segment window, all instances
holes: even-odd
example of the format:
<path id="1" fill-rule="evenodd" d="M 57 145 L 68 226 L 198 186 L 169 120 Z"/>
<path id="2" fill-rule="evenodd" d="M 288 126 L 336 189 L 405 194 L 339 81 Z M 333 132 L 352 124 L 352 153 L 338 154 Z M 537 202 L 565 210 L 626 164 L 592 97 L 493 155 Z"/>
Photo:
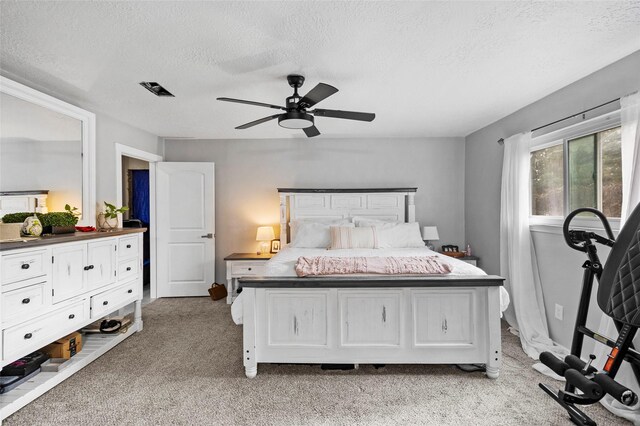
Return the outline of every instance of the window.
<path id="1" fill-rule="evenodd" d="M 609 218 L 620 218 L 622 195 L 621 158 L 620 141 L 620 126 L 586 134 L 569 136 L 531 151 L 531 214 L 535 216 L 563 216 L 579 207 L 592 207 L 601 210 Z"/>

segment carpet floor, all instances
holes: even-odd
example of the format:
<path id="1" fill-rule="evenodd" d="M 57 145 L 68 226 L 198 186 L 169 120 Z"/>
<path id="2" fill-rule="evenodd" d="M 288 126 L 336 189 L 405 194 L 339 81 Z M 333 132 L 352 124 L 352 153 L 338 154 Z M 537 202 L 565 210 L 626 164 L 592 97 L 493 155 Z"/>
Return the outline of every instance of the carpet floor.
<path id="1" fill-rule="evenodd" d="M 391 365 L 377 370 L 367 365 L 352 371 L 323 371 L 317 366 L 259 365 L 257 378 L 250 380 L 245 377 L 241 359 L 242 329 L 232 323 L 229 306 L 222 301 L 214 302 L 207 298 L 159 299 L 143 308 L 144 331 L 136 334 L 64 382 L 7 419 L 6 425 L 229 425 L 408 425 L 570 425 L 566 413 L 537 386 L 540 381 L 559 387 L 559 383 L 544 377 L 531 368 L 533 362 L 523 353 L 515 336 L 503 330 L 503 366 L 499 380 L 489 380 L 481 373 L 465 373 L 452 366 L 434 365 Z M 584 410 L 602 425 L 627 424 L 597 404 Z"/>

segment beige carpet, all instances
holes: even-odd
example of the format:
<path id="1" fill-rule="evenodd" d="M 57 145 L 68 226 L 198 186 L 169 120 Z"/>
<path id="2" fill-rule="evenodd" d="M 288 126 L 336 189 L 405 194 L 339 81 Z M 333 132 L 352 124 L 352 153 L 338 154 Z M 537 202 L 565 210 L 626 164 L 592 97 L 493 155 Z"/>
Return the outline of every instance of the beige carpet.
<path id="1" fill-rule="evenodd" d="M 193 425 L 313 425 L 322 424 L 401 425 L 414 424 L 437 425 L 570 425 L 566 413 L 537 387 L 539 380 L 548 381 L 531 368 L 532 363 L 519 348 L 517 338 L 507 332 L 503 333 L 503 368 L 499 380 L 489 380 L 481 373 L 464 373 L 451 366 L 390 366 L 377 370 L 370 366 L 346 372 L 326 372 L 316 366 L 260 365 L 257 378 L 250 380 L 245 377 L 241 358 L 241 327 L 232 324 L 228 305 L 205 298 L 162 299 L 144 307 L 145 330 L 133 336 L 86 368 L 6 420 L 6 425 L 153 425 L 160 424 Z M 627 424 L 597 405 L 585 409 L 601 425 Z"/>

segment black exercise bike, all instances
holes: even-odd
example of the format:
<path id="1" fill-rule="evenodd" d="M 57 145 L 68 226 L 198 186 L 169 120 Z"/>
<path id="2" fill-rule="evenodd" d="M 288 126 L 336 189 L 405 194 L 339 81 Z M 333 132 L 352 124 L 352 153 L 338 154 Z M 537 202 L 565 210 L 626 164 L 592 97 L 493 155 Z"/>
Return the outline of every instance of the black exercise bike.
<path id="1" fill-rule="evenodd" d="M 540 361 L 566 380 L 565 389 L 556 391 L 544 384 L 538 385 L 567 411 L 572 422 L 578 425 L 596 425 L 596 423 L 576 406 L 596 403 L 608 394 L 627 407 L 636 404 L 638 397 L 634 392 L 616 381 L 615 377 L 623 361 L 629 362 L 636 377 L 640 382 L 640 354 L 634 347 L 632 342 L 640 324 L 640 204 L 633 212 L 615 240 L 608 220 L 600 211 L 590 208 L 580 208 L 568 215 L 563 226 L 563 232 L 566 243 L 573 249 L 586 253 L 588 259 L 582 266 L 584 270 L 582 290 L 570 354 L 562 361 L 549 352 L 540 353 Z M 602 311 L 612 318 L 619 334 L 615 341 L 585 327 L 594 278 L 598 279 L 597 303 Z M 585 335 L 612 348 L 601 372 L 591 365 L 595 357 L 592 353 L 588 363 L 580 359 Z M 589 231 L 568 229 L 575 215 L 586 212 L 591 213 L 601 219 L 607 237 Z M 595 242 L 612 248 L 604 268 L 600 263 Z"/>

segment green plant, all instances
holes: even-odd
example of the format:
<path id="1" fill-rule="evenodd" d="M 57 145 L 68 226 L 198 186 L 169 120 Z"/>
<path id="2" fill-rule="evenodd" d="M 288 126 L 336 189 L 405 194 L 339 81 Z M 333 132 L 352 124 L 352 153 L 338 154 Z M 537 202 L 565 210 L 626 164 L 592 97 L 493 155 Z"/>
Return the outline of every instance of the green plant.
<path id="1" fill-rule="evenodd" d="M 75 226 L 79 219 L 71 213 L 67 212 L 51 212 L 37 216 L 40 218 L 43 227 L 66 227 Z"/>
<path id="2" fill-rule="evenodd" d="M 129 208 L 125 206 L 123 206 L 120 208 L 116 208 L 116 206 L 105 201 L 104 203 L 105 205 L 105 209 L 104 213 L 105 217 L 112 219 L 118 218 L 117 217 L 117 215 L 125 212 L 129 210 Z"/>
<path id="3" fill-rule="evenodd" d="M 63 227 L 74 226 L 78 223 L 78 218 L 68 211 L 63 212 L 52 212 L 43 214 L 41 213 L 34 213 L 24 212 L 7 214 L 1 219 L 5 223 L 22 223 L 29 217 L 36 215 L 40 221 L 43 227 Z"/>
<path id="4" fill-rule="evenodd" d="M 25 212 L 22 212 L 18 213 L 13 213 L 7 214 L 2 217 L 2 222 L 5 223 L 22 223 L 29 217 L 33 216 L 34 214 L 35 213 Z M 41 214 L 36 214 L 36 215 L 41 221 L 42 223 L 42 219 L 40 218 Z"/>
<path id="5" fill-rule="evenodd" d="M 77 207 L 72 207 L 68 204 L 65 204 L 65 210 L 66 212 L 71 214 L 75 217 L 79 217 L 81 216 L 81 212 L 79 211 Z"/>

